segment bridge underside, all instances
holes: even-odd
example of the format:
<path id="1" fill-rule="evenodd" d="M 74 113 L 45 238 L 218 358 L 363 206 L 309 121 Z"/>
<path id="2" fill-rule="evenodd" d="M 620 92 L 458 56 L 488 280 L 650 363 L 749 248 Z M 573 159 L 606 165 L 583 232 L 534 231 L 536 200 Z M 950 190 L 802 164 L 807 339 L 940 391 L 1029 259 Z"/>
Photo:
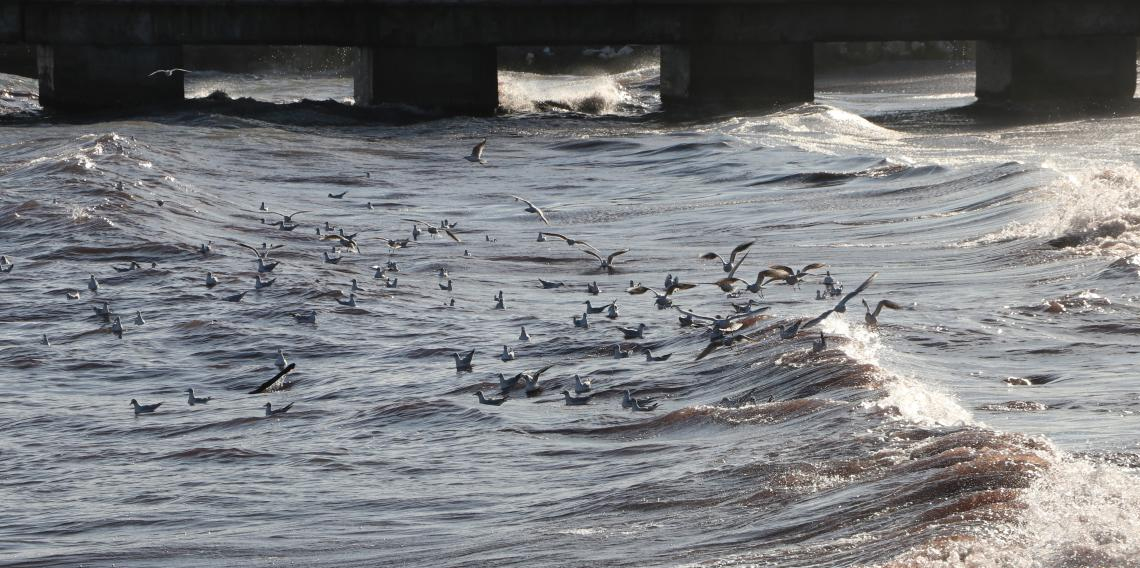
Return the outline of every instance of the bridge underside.
<path id="1" fill-rule="evenodd" d="M 981 102 L 994 103 L 1042 100 L 1071 101 L 1113 101 L 1133 98 L 1136 81 L 1136 39 L 1131 36 L 1057 38 L 978 41 L 976 94 Z M 729 44 L 709 43 L 663 44 L 661 52 L 661 96 L 665 109 L 731 110 L 763 107 L 775 103 L 811 101 L 814 94 L 813 44 L 809 42 Z M 496 48 L 492 45 L 435 47 L 360 47 L 354 89 L 357 105 L 402 104 L 453 114 L 493 115 L 498 103 Z M 181 67 L 181 46 L 98 46 L 63 44 L 38 47 L 41 102 L 45 108 L 69 110 L 132 106 L 181 100 L 183 93 L 182 73 L 151 75 L 154 70 Z"/>

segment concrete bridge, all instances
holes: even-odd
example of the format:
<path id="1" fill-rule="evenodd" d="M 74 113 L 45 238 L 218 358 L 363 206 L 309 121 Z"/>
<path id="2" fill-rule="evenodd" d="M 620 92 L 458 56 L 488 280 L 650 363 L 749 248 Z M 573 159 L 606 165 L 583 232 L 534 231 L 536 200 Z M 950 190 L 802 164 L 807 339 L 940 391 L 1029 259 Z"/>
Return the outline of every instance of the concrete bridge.
<path id="1" fill-rule="evenodd" d="M 988 101 L 1047 99 L 1121 99 L 1133 97 L 1136 81 L 1136 37 L 1140 32 L 1140 0 L 3 0 L 0 7 L 0 43 L 37 45 L 41 104 L 68 110 L 178 100 L 184 95 L 182 74 L 148 76 L 153 70 L 180 67 L 183 45 L 349 45 L 361 50 L 354 88 L 358 104 L 405 103 L 459 113 L 490 114 L 497 105 L 496 47 L 515 45 L 661 44 L 661 95 L 666 108 L 691 106 L 738 107 L 813 99 L 813 43 L 834 41 L 977 40 L 977 96 Z"/>

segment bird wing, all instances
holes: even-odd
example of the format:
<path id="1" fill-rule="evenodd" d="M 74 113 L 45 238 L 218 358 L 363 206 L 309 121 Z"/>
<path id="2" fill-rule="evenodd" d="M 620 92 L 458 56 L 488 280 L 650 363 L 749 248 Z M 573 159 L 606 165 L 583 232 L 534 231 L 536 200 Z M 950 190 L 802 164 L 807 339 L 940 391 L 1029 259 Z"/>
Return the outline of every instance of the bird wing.
<path id="1" fill-rule="evenodd" d="M 724 262 L 723 258 L 718 254 L 714 252 L 707 252 L 698 258 L 708 260 L 716 259 Z"/>
<path id="2" fill-rule="evenodd" d="M 597 253 L 592 250 L 584 249 L 578 249 L 585 253 L 595 258 L 600 261 L 602 260 L 602 257 Z"/>
<path id="3" fill-rule="evenodd" d="M 548 232 L 541 232 L 538 234 L 554 237 L 566 241 L 571 240 L 566 236 L 561 234 Z"/>
<path id="4" fill-rule="evenodd" d="M 770 265 L 770 269 L 782 271 L 789 275 L 795 274 L 795 271 L 791 268 L 787 266 L 783 265 Z"/>
<path id="5" fill-rule="evenodd" d="M 729 261 L 730 263 L 734 262 L 737 254 L 742 252 L 746 250 L 753 245 L 755 241 L 751 241 L 739 245 L 732 250 Z"/>
<path id="6" fill-rule="evenodd" d="M 291 215 L 286 216 L 290 218 L 292 218 L 294 216 L 299 214 L 311 212 L 310 210 L 302 210 L 296 212 Z"/>
<path id="7" fill-rule="evenodd" d="M 291 363 L 285 367 L 272 378 L 266 381 L 253 390 L 248 393 L 251 394 L 258 394 L 266 392 L 269 392 L 275 383 L 286 375 L 293 371 L 296 365 L 295 363 Z"/>
<path id="8" fill-rule="evenodd" d="M 681 290 L 687 290 L 693 288 L 697 286 L 697 284 L 689 283 L 685 283 L 675 282 L 667 288 L 665 294 L 666 296 L 671 295 L 674 291 Z"/>
<path id="9" fill-rule="evenodd" d="M 699 315 L 676 306 L 673 308 L 691 318 L 698 319 L 708 321 L 716 321 L 715 318 Z"/>
<path id="10" fill-rule="evenodd" d="M 873 314 L 876 318 L 880 312 L 884 307 L 896 310 L 901 309 L 901 306 L 895 302 L 890 300 L 884 299 L 879 301 Z"/>
<path id="11" fill-rule="evenodd" d="M 821 322 L 829 316 L 835 310 L 827 310 L 815 318 L 805 323 L 801 326 L 801 329 L 807 329 Z"/>
<path id="12" fill-rule="evenodd" d="M 838 305 L 844 305 L 849 301 L 862 292 L 870 285 L 877 276 L 878 272 L 874 272 L 862 283 L 853 291 L 845 295 L 839 303 Z"/>
<path id="13" fill-rule="evenodd" d="M 627 293 L 634 295 L 638 295 L 642 294 L 646 292 L 653 292 L 656 297 L 662 295 L 653 288 L 641 285 L 632 287 L 626 289 Z"/>
<path id="14" fill-rule="evenodd" d="M 823 263 L 812 263 L 803 267 L 798 273 L 805 273 L 811 270 L 826 267 L 827 265 Z"/>
<path id="15" fill-rule="evenodd" d="M 714 283 L 716 285 L 724 292 L 732 292 L 734 288 L 733 284 L 736 282 L 746 282 L 740 279 L 732 277 L 727 277 L 719 280 Z"/>
<path id="16" fill-rule="evenodd" d="M 533 203 L 526 199 L 516 195 L 509 195 L 512 197 L 517 201 L 520 201 L 525 203 L 530 207 L 534 207 Z"/>
<path id="17" fill-rule="evenodd" d="M 731 266 L 731 270 L 729 272 L 729 277 L 733 276 L 738 268 L 742 265 L 744 261 L 747 257 L 750 251 L 746 251 L 741 257 L 735 264 Z M 732 256 L 734 259 L 735 255 L 735 251 Z"/>
<path id="18" fill-rule="evenodd" d="M 462 242 L 460 238 L 453 232 L 449 229 L 443 228 L 445 229 L 442 229 L 448 236 L 456 242 Z"/>
<path id="19" fill-rule="evenodd" d="M 417 224 L 421 224 L 430 227 L 435 227 L 431 222 L 419 219 L 401 218 L 401 220 L 412 222 Z"/>
<path id="20" fill-rule="evenodd" d="M 549 225 L 549 222 L 543 211 L 539 208 L 532 205 L 532 207 L 535 211 L 535 212 L 546 225 Z"/>
<path id="21" fill-rule="evenodd" d="M 536 380 L 537 380 L 542 373 L 548 370 L 554 366 L 553 364 L 550 364 L 534 372 L 531 376 Z"/>
<path id="22" fill-rule="evenodd" d="M 618 256 L 626 253 L 630 251 L 630 249 L 622 249 L 614 252 L 610 254 L 607 258 L 607 263 L 612 263 L 613 259 Z"/>

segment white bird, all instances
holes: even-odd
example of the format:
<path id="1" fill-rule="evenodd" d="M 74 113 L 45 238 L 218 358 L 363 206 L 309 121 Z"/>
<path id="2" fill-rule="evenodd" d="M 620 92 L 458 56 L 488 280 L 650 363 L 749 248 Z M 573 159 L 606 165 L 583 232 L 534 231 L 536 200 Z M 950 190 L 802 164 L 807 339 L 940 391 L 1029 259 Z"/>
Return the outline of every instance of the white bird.
<path id="1" fill-rule="evenodd" d="M 616 359 L 628 358 L 632 352 L 629 350 L 623 350 L 620 344 L 615 344 L 613 347 L 613 357 Z"/>
<path id="2" fill-rule="evenodd" d="M 87 286 L 90 291 L 94 293 L 99 289 L 99 283 L 92 273 L 89 278 L 88 284 Z"/>
<path id="3" fill-rule="evenodd" d="M 130 403 L 133 407 L 135 415 L 150 413 L 154 413 L 163 402 L 147 405 L 142 405 L 138 403 L 136 399 L 131 399 Z"/>
<path id="4" fill-rule="evenodd" d="M 563 390 L 561 394 L 564 394 L 565 405 L 585 405 L 596 395 L 591 395 L 581 396 L 575 397 L 570 395 L 569 391 Z"/>
<path id="5" fill-rule="evenodd" d="M 193 388 L 187 388 L 185 392 L 188 394 L 188 403 L 191 407 L 197 404 L 205 404 L 212 400 L 212 397 L 195 397 Z"/>
<path id="6" fill-rule="evenodd" d="M 504 345 L 502 353 L 500 355 L 500 359 L 505 362 L 510 361 L 516 359 L 516 355 L 514 351 L 508 348 L 510 347 Z"/>
<path id="7" fill-rule="evenodd" d="M 141 313 L 141 311 L 136 311 L 136 316 L 133 323 L 137 326 L 143 326 L 146 322 Z"/>
<path id="8" fill-rule="evenodd" d="M 540 219 L 547 225 L 549 225 L 549 221 L 542 210 L 536 206 L 530 201 L 524 198 L 514 195 L 509 195 L 517 201 L 520 201 L 526 203 L 527 207 L 524 211 L 537 214 Z M 548 235 L 554 235 L 551 233 L 545 233 Z"/>
<path id="9" fill-rule="evenodd" d="M 265 416 L 270 417 L 268 416 L 278 415 L 286 413 L 290 409 L 291 409 L 294 403 L 290 403 L 284 407 L 276 410 L 272 409 L 271 403 L 267 402 L 264 406 L 265 410 Z"/>
<path id="10" fill-rule="evenodd" d="M 482 157 L 487 142 L 487 138 L 483 138 L 482 141 L 475 145 L 472 149 L 470 155 L 465 156 L 465 159 L 470 162 L 485 164 L 487 163 Z"/>
<path id="11" fill-rule="evenodd" d="M 604 269 L 611 272 L 613 271 L 613 263 L 615 258 L 620 255 L 627 253 L 630 249 L 626 248 L 614 252 L 604 258 L 598 253 L 588 249 L 580 249 L 585 253 L 597 259 L 600 263 L 600 268 Z"/>
<path id="12" fill-rule="evenodd" d="M 277 368 L 282 369 L 288 365 L 288 361 L 285 357 L 281 348 L 277 348 L 277 355 L 275 360 L 275 364 Z"/>
<path id="13" fill-rule="evenodd" d="M 185 69 L 179 68 L 172 68 L 170 69 L 159 69 L 154 71 L 147 75 L 148 77 L 152 77 L 159 74 L 162 74 L 166 77 L 172 77 L 174 73 L 191 73 L 191 71 Z"/>
<path id="14" fill-rule="evenodd" d="M 219 281 L 212 272 L 207 272 L 206 276 L 205 283 L 208 288 L 211 288 L 217 285 Z"/>
<path id="15" fill-rule="evenodd" d="M 76 300 L 80 299 L 80 292 L 77 290 L 71 290 L 73 291 L 68 291 L 66 294 L 67 298 L 71 300 Z"/>
<path id="16" fill-rule="evenodd" d="M 627 389 L 623 392 L 622 408 L 631 408 L 635 403 L 644 406 L 651 405 L 656 399 L 652 397 L 636 398 L 632 395 L 631 391 Z M 654 409 L 657 405 L 653 405 Z"/>

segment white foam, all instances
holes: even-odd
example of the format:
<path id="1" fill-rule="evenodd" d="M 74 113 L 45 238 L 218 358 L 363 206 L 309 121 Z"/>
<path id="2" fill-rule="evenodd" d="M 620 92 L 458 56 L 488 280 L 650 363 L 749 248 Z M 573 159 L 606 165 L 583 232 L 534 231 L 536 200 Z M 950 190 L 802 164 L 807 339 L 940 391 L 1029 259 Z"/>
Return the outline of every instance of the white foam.
<path id="1" fill-rule="evenodd" d="M 618 76 L 610 75 L 583 76 L 565 75 L 541 75 L 529 73 L 504 71 L 499 74 L 499 104 L 512 112 L 537 112 L 554 107 L 593 114 L 610 114 L 616 112 L 621 105 L 634 103 L 634 97 L 618 82 Z"/>

